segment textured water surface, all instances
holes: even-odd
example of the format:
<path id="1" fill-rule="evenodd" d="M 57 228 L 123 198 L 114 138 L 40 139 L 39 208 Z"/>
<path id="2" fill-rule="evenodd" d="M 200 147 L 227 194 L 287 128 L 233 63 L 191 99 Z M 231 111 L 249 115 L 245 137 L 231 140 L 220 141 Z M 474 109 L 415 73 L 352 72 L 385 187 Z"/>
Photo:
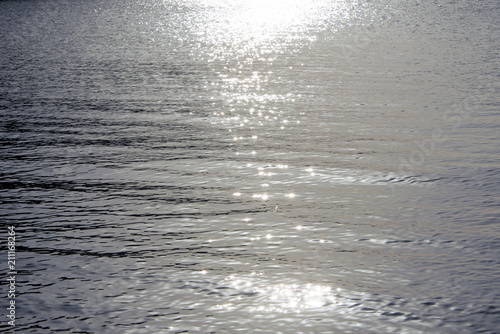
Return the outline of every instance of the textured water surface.
<path id="1" fill-rule="evenodd" d="M 17 234 L 17 323 L 13 329 L 4 318 L 0 324 L 3 331 L 29 333 L 499 333 L 499 164 L 498 3 L 494 1 L 309 1 L 169 1 L 10 1 L 0 2 L 1 208 L 2 227 L 15 226 Z M 2 310 L 9 300 L 1 297 Z"/>

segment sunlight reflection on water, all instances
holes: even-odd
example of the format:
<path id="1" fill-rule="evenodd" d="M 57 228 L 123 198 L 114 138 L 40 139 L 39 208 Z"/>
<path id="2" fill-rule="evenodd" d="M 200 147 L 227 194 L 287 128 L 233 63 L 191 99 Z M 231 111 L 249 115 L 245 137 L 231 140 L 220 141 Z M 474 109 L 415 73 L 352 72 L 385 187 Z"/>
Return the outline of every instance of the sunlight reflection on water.
<path id="1" fill-rule="evenodd" d="M 334 15 L 338 17 L 349 15 L 347 3 L 338 1 L 336 5 L 332 5 L 332 1 L 319 0 L 306 2 L 302 1 L 268 0 L 249 1 L 239 0 L 234 1 L 220 0 L 206 0 L 195 3 L 203 7 L 207 7 L 211 9 L 204 22 L 205 26 L 197 30 L 197 34 L 207 41 L 227 50 L 227 43 L 240 47 L 231 51 L 238 55 L 267 54 L 272 55 L 283 46 L 278 44 L 274 45 L 269 43 L 277 38 L 287 42 L 295 38 L 307 38 L 312 36 L 301 36 L 302 31 L 312 24 L 317 24 L 330 18 Z"/>
<path id="2" fill-rule="evenodd" d="M 414 139 L 423 139 L 438 126 L 440 114 L 450 106 L 455 86 L 467 91 L 471 74 L 459 78 L 460 67 L 448 64 L 468 64 L 465 73 L 478 73 L 487 57 L 476 49 L 464 58 L 462 46 L 479 37 L 462 26 L 462 19 L 446 27 L 444 15 L 429 16 L 431 24 L 421 24 L 423 6 L 432 14 L 447 4 L 421 1 L 295 0 L 157 0 L 127 1 L 73 2 L 49 1 L 3 1 L 0 22 L 10 41 L 0 51 L 6 76 L 2 78 L 2 141 L 6 159 L 2 183 L 3 217 L 22 228 L 22 259 L 31 271 L 22 292 L 24 331 L 63 331 L 139 333 L 191 332 L 244 333 L 428 333 L 434 327 L 438 333 L 485 332 L 495 325 L 497 280 L 493 268 L 497 263 L 494 198 L 496 170 L 488 161 L 496 150 L 481 151 L 487 137 L 477 139 L 493 125 L 483 126 L 479 117 L 467 138 L 477 138 L 474 157 L 485 169 L 469 169 L 467 158 L 449 171 L 438 154 L 425 154 L 425 170 L 398 172 L 398 162 L 416 148 Z M 434 147 L 453 159 L 455 152 L 441 142 Z M 392 9 L 404 14 L 389 24 Z M 442 62 L 433 60 L 443 44 Z M 459 148 L 464 140 L 460 133 L 454 139 Z M 492 321 L 475 319 L 478 312 Z M 470 9 L 460 17 L 467 21 Z"/>
<path id="3" fill-rule="evenodd" d="M 253 313 L 272 312 L 283 313 L 294 312 L 298 313 L 304 310 L 312 309 L 340 303 L 337 299 L 337 293 L 342 289 L 338 288 L 334 292 L 330 286 L 308 283 L 301 284 L 295 283 L 284 283 L 263 285 L 261 280 L 256 279 L 264 274 L 253 272 L 247 277 L 232 275 L 224 279 L 229 282 L 231 288 L 253 294 L 257 294 L 258 300 L 254 305 L 247 307 L 247 311 Z M 224 308 L 229 308 L 233 304 L 229 304 L 217 305 L 217 307 Z"/>

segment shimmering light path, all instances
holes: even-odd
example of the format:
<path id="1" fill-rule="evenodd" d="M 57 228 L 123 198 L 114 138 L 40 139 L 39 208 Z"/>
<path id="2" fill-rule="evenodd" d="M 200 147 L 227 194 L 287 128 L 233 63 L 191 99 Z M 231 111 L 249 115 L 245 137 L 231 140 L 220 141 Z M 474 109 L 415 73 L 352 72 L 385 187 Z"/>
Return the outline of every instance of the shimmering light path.
<path id="1" fill-rule="evenodd" d="M 18 232 L 18 317 L 15 329 L 0 321 L 1 331 L 25 333 L 390 333 L 495 333 L 498 324 L 499 258 L 498 101 L 498 3 L 494 1 L 468 2 L 372 1 L 286 1 L 166 0 L 69 2 L 68 1 L 0 1 L 0 37 L 1 185 L 1 218 L 5 225 L 15 225 Z M 6 309 L 5 299 L 0 298 L 0 309 Z"/>

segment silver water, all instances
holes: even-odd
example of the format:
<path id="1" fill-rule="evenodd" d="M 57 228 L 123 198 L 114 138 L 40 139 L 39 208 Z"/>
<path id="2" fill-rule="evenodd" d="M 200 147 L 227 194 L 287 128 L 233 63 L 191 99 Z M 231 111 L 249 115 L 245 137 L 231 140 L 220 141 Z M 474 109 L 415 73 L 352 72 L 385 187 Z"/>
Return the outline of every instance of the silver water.
<path id="1" fill-rule="evenodd" d="M 500 277 L 499 258 L 499 168 L 498 1 L 382 1 L 326 0 L 305 1 L 261 0 L 25 1 L 0 1 L 1 202 L 2 227 L 15 226 L 17 233 L 17 316 L 15 329 L 8 325 L 3 313 L 0 326 L 4 332 L 39 333 L 498 333 Z M 1 297 L 2 309 L 7 307 L 7 298 Z"/>

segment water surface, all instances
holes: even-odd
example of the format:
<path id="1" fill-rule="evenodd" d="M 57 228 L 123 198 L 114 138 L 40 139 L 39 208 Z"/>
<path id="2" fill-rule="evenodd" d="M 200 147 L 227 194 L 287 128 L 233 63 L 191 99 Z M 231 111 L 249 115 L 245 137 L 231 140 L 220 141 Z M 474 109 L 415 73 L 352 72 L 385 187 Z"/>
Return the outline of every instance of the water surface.
<path id="1" fill-rule="evenodd" d="M 0 93 L 2 160 L 1 176 L 2 226 L 15 225 L 18 235 L 18 270 L 17 324 L 14 330 L 3 321 L 0 325 L 6 332 L 39 333 L 496 333 L 499 325 L 499 260 L 498 29 L 498 2 L 342 1 L 153 1 L 12 1 L 1 1 Z"/>

